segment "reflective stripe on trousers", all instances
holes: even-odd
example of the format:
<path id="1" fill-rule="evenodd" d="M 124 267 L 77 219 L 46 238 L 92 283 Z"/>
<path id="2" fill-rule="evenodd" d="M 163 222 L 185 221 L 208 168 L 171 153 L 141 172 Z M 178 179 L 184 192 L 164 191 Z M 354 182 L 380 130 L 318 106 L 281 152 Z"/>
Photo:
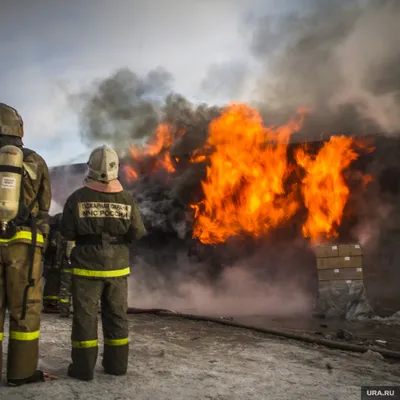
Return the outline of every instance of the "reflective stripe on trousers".
<path id="1" fill-rule="evenodd" d="M 39 329 L 38 331 L 30 332 L 24 332 L 14 331 L 10 331 L 10 339 L 14 340 L 23 341 L 30 341 L 34 340 L 39 339 L 40 333 Z"/>
<path id="2" fill-rule="evenodd" d="M 60 297 L 59 303 L 64 303 L 65 304 L 70 303 L 70 300 L 69 299 L 61 298 Z"/>
<path id="3" fill-rule="evenodd" d="M 4 336 L 3 332 L 0 332 L 0 341 L 2 341 Z"/>
<path id="4" fill-rule="evenodd" d="M 98 347 L 98 340 L 91 340 L 89 341 L 72 341 L 72 347 L 75 348 L 87 348 Z M 104 338 L 104 344 L 110 346 L 121 346 L 125 345 L 129 343 L 129 338 L 115 339 L 108 339 Z"/>
<path id="5" fill-rule="evenodd" d="M 11 238 L 7 239 L 0 239 L 0 243 L 9 243 L 15 240 L 25 240 L 32 241 L 32 232 L 23 230 L 16 232 Z M 44 238 L 42 234 L 38 233 L 37 232 L 36 239 L 37 244 L 44 244 Z"/>
<path id="6" fill-rule="evenodd" d="M 107 278 L 113 278 L 126 276 L 130 274 L 130 269 L 128 266 L 127 268 L 116 270 L 109 270 L 105 271 L 95 270 L 89 270 L 77 268 L 73 268 L 72 270 L 74 275 L 85 277 Z"/>
<path id="7" fill-rule="evenodd" d="M 122 346 L 128 344 L 129 340 L 129 338 L 115 339 L 106 339 L 105 337 L 104 342 L 104 344 L 110 346 Z"/>
<path id="8" fill-rule="evenodd" d="M 98 340 L 96 339 L 97 340 L 81 341 L 72 341 L 72 348 L 80 349 L 89 348 L 98 347 Z"/>
<path id="9" fill-rule="evenodd" d="M 45 296 L 44 295 L 43 300 L 59 300 L 59 297 L 57 296 Z"/>

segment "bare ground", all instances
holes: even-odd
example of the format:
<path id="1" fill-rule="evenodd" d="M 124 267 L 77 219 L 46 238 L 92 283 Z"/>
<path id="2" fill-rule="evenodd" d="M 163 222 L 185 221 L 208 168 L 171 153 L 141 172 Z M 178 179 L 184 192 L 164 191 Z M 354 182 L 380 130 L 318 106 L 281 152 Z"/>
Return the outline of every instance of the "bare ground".
<path id="1" fill-rule="evenodd" d="M 16 388 L 0 387 L 0 399 L 11 400 L 24 399 L 37 400 L 69 399 L 134 400 L 147 399 L 151 400 L 210 399 L 220 400 L 237 399 L 243 400 L 252 399 L 299 399 L 316 400 L 327 399 L 360 400 L 360 385 L 371 384 L 387 384 L 400 385 L 400 363 L 390 363 L 373 353 L 363 355 L 343 352 L 272 337 L 246 330 L 232 328 L 211 323 L 183 320 L 176 317 L 162 317 L 151 315 L 130 315 L 130 366 L 128 374 L 123 377 L 109 377 L 102 372 L 100 356 L 94 381 L 87 383 L 67 378 L 66 370 L 70 360 L 70 338 L 71 320 L 61 320 L 55 315 L 43 315 L 41 335 L 41 354 L 40 367 L 47 372 L 56 374 L 60 380 Z"/>

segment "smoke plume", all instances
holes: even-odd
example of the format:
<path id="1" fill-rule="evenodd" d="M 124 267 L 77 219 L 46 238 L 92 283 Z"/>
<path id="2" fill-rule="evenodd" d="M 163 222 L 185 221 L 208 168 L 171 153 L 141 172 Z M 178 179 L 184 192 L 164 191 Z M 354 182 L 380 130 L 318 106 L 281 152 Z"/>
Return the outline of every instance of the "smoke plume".
<path id="1" fill-rule="evenodd" d="M 381 132 L 392 133 L 400 131 L 400 77 L 399 73 L 400 51 L 397 39 L 400 35 L 400 3 L 395 0 L 369 0 L 367 1 L 309 1 L 304 3 L 311 5 L 311 11 L 289 15 L 279 18 L 268 16 L 261 18 L 255 31 L 252 45 L 253 53 L 265 66 L 265 73 L 260 80 L 261 91 L 257 94 L 267 121 L 275 120 L 280 122 L 288 117 L 299 107 L 309 106 L 312 112 L 304 127 L 304 131 L 310 139 L 318 137 L 323 133 L 371 134 Z"/>
<path id="2" fill-rule="evenodd" d="M 83 141 L 87 144 L 92 145 L 96 143 L 108 143 L 119 148 L 146 139 L 156 127 L 159 121 L 161 105 L 166 94 L 171 91 L 170 86 L 173 80 L 172 74 L 161 68 L 150 71 L 145 77 L 140 77 L 129 69 L 123 68 L 118 70 L 109 77 L 103 80 L 94 82 L 90 87 L 73 98 L 80 100 L 83 106 L 80 116 L 81 122 L 81 133 Z"/>

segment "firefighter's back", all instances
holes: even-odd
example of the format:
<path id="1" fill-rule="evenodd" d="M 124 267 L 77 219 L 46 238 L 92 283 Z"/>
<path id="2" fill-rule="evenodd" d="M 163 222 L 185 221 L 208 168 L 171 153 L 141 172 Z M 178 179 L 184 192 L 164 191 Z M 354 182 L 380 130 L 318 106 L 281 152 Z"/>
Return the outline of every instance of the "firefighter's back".
<path id="1" fill-rule="evenodd" d="M 126 190 L 116 193 L 106 193 L 93 190 L 87 187 L 80 188 L 69 198 L 66 206 L 70 208 L 72 216 L 71 224 L 76 224 L 75 246 L 71 253 L 71 261 L 74 274 L 101 278 L 104 270 L 103 277 L 112 277 L 115 270 L 115 276 L 121 276 L 129 274 L 129 250 L 125 237 L 131 227 L 131 213 L 136 206 L 131 195 Z"/>

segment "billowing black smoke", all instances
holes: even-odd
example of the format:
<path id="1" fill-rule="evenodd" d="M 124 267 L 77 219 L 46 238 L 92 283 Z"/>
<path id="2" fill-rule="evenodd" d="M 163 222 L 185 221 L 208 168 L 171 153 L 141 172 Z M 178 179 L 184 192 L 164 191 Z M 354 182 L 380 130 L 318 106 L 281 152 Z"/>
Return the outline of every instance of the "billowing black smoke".
<path id="1" fill-rule="evenodd" d="M 105 142 L 120 148 L 126 147 L 130 144 L 145 140 L 157 126 L 160 118 L 161 107 L 165 97 L 171 90 L 171 85 L 173 78 L 171 74 L 162 68 L 158 68 L 149 72 L 145 77 L 140 77 L 129 69 L 122 68 L 106 79 L 94 82 L 90 87 L 77 95 L 73 96 L 74 101 L 82 102 L 82 109 L 80 115 L 82 140 L 87 144 L 91 145 Z"/>

